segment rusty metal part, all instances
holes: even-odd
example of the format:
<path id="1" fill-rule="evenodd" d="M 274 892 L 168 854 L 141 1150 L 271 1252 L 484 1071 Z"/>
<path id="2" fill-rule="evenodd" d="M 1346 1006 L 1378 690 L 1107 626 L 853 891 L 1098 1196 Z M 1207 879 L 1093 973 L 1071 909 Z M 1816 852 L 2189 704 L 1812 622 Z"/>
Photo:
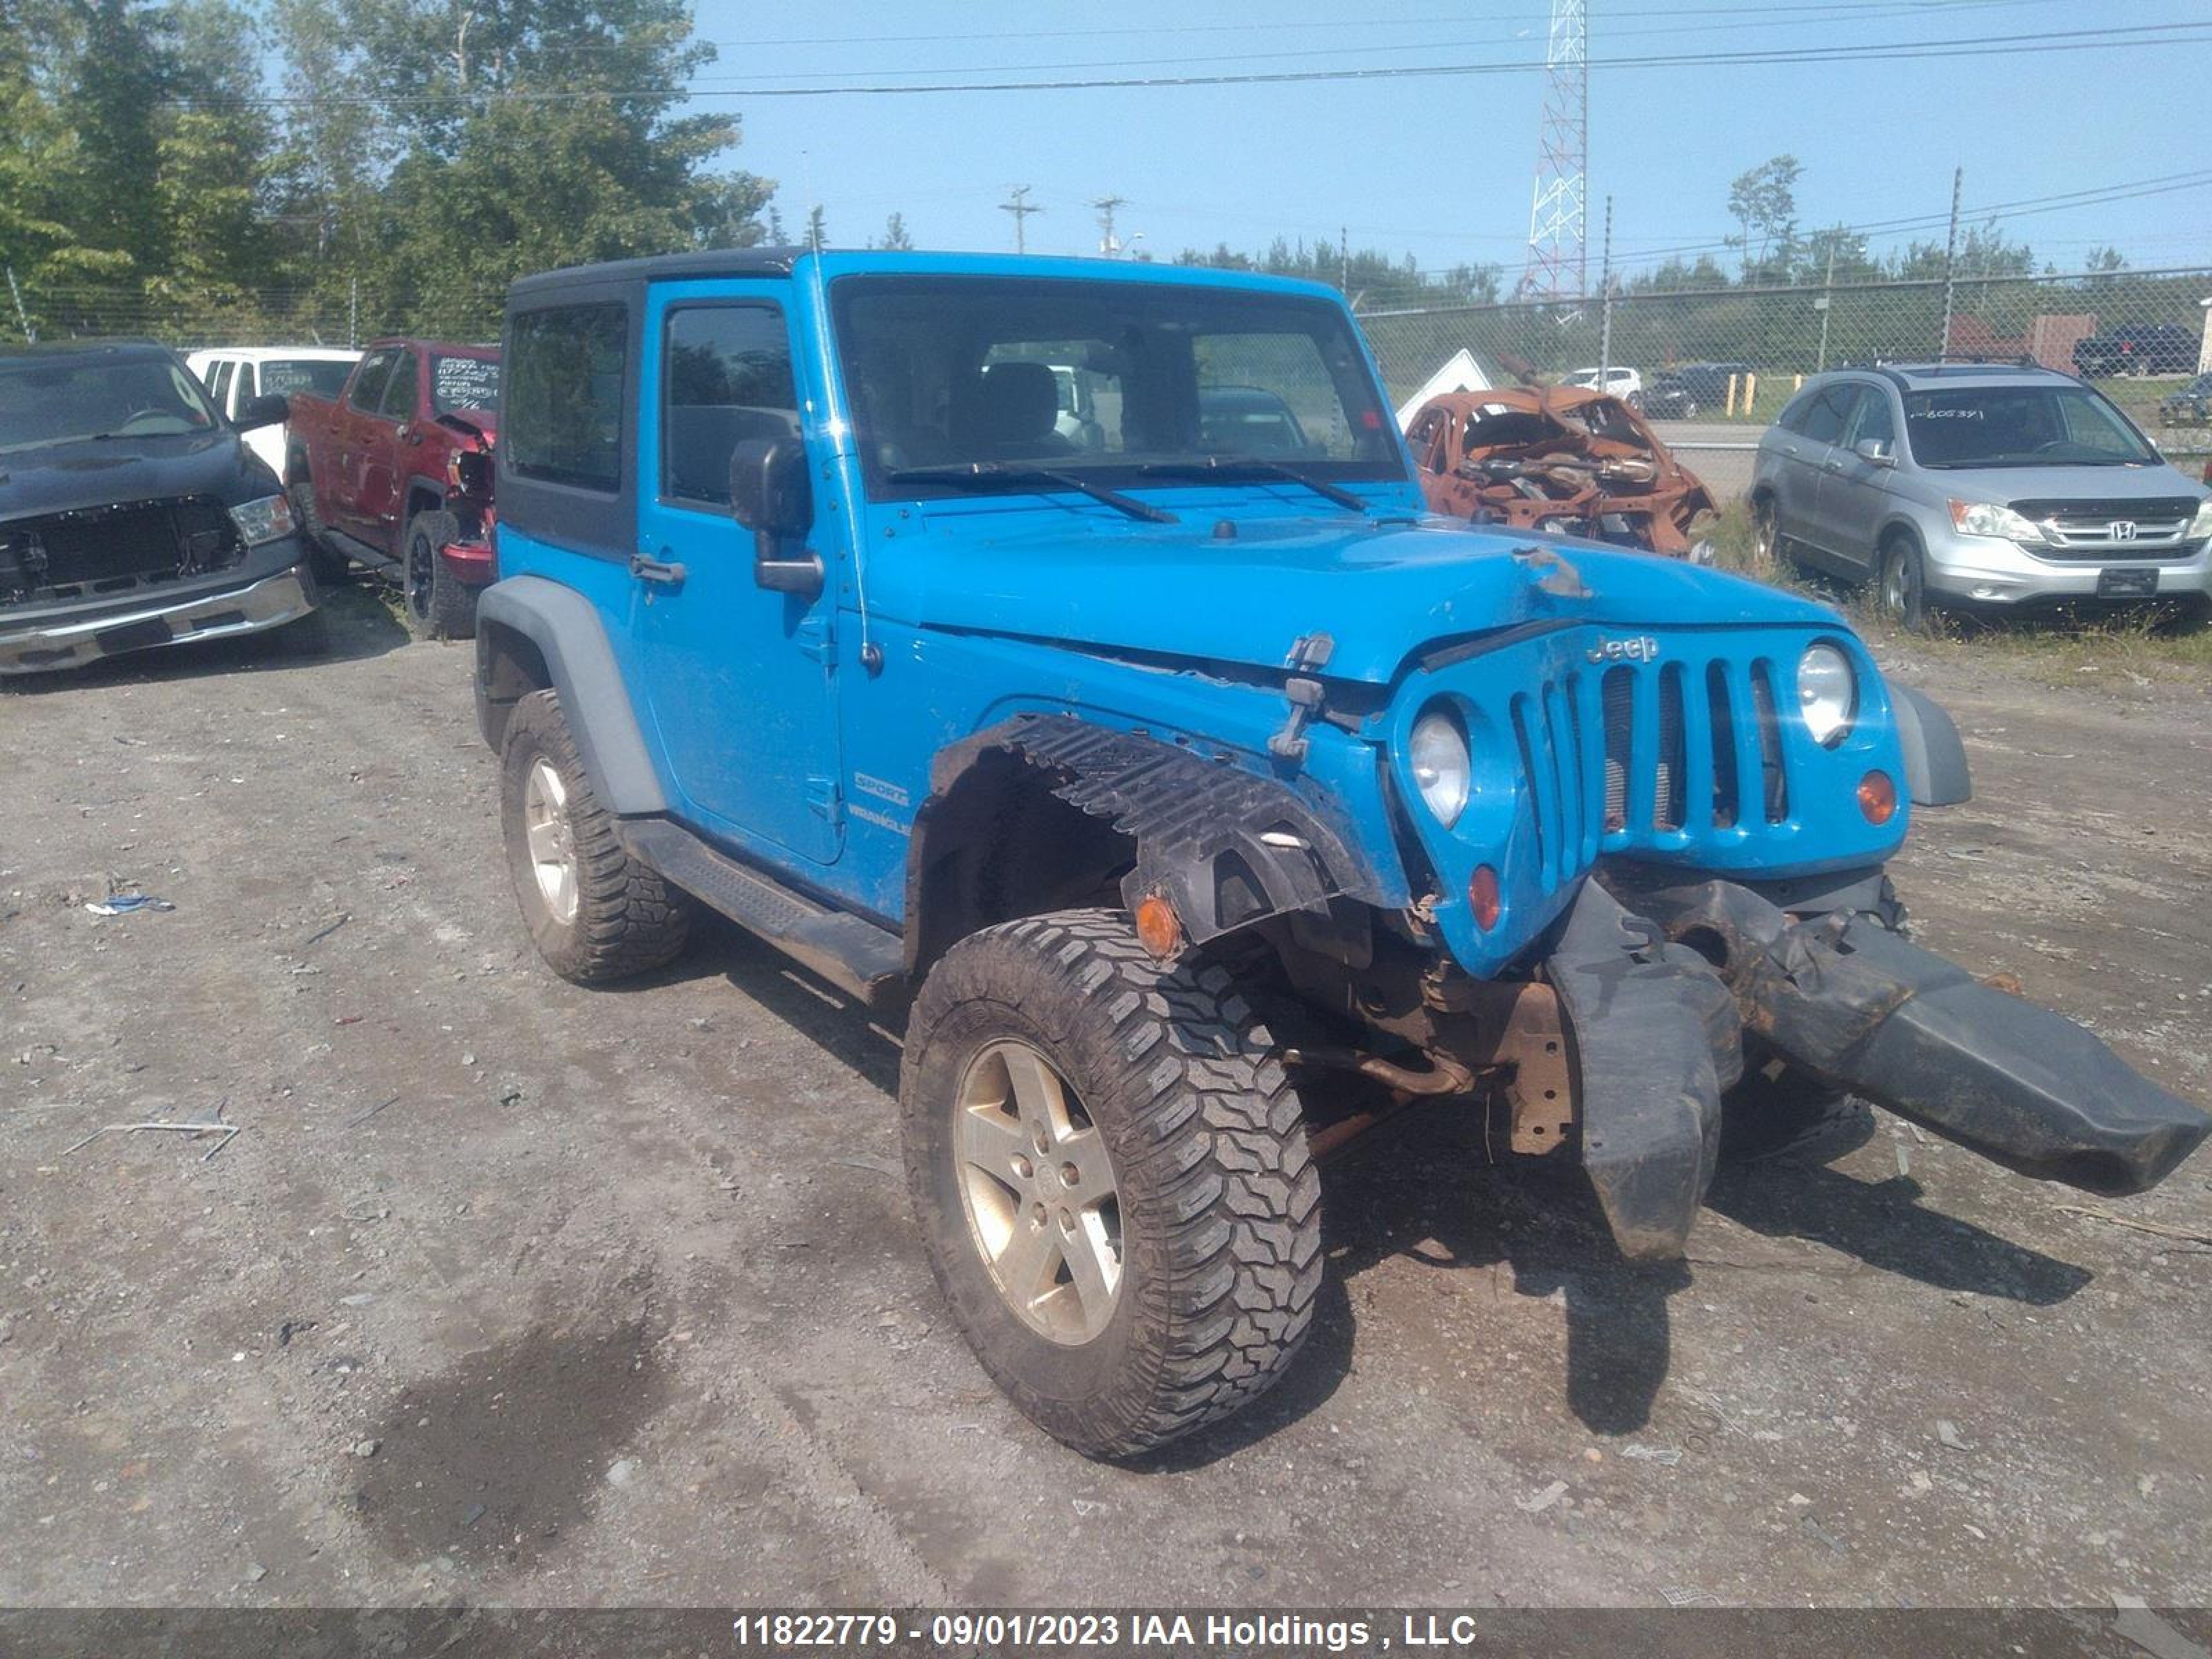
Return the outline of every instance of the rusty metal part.
<path id="1" fill-rule="evenodd" d="M 1520 529 L 1561 526 L 1582 535 L 1605 539 L 1604 519 L 1625 520 L 1635 544 L 1669 556 L 1686 556 L 1693 522 L 1716 507 L 1704 483 L 1680 464 L 1638 412 L 1620 398 L 1589 388 L 1528 386 L 1443 394 L 1422 406 L 1408 428 L 1429 507 L 1439 514 Z"/>
<path id="2" fill-rule="evenodd" d="M 1510 988 L 1516 993 L 1491 1051 L 1491 1060 L 1508 1072 L 1502 1092 L 1510 1111 L 1511 1152 L 1541 1156 L 1568 1142 L 1577 1119 L 1577 1107 L 1565 1024 L 1556 992 L 1547 985 L 1528 982 Z"/>
<path id="3" fill-rule="evenodd" d="M 1319 1047 L 1302 1049 L 1285 1049 L 1281 1056 L 1285 1063 L 1349 1071 L 1370 1079 L 1409 1096 L 1425 1097 L 1466 1094 L 1474 1086 L 1474 1073 L 1449 1056 L 1437 1052 L 1428 1055 L 1432 1068 L 1424 1073 L 1396 1063 L 1376 1054 L 1343 1048 Z"/>

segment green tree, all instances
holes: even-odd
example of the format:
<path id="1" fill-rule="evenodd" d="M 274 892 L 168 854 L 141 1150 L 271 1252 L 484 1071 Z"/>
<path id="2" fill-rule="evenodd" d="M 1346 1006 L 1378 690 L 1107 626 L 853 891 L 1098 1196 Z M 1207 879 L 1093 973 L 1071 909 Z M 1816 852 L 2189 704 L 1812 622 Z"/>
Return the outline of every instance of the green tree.
<path id="1" fill-rule="evenodd" d="M 888 217 L 883 236 L 878 246 L 885 250 L 898 251 L 911 250 L 915 245 L 901 213 L 894 211 Z"/>
<path id="2" fill-rule="evenodd" d="M 1787 277 L 1795 251 L 1796 224 L 1794 186 L 1802 174 L 1802 166 L 1793 155 L 1778 155 L 1738 176 L 1731 184 L 1727 209 L 1739 226 L 1739 234 L 1729 241 L 1741 252 L 1743 281 L 1749 283 Z"/>

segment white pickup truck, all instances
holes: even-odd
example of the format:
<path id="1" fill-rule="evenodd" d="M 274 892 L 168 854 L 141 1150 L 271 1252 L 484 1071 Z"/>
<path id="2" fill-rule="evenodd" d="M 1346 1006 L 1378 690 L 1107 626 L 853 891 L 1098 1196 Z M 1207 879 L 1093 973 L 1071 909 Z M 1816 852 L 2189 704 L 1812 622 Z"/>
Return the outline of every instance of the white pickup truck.
<path id="1" fill-rule="evenodd" d="M 208 388 L 220 410 L 228 420 L 252 398 L 263 395 L 312 392 L 335 398 L 362 353 L 354 349 L 289 346 L 204 349 L 186 354 L 187 365 Z M 284 428 L 280 423 L 246 434 L 248 446 L 282 477 L 284 461 Z"/>

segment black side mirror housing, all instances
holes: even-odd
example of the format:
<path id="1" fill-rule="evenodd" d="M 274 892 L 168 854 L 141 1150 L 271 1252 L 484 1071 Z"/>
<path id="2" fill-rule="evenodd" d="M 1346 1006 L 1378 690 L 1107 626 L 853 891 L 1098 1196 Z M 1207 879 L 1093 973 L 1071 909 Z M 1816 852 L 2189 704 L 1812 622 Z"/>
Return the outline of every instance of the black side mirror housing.
<path id="1" fill-rule="evenodd" d="M 799 558 L 782 557 L 781 544 L 787 538 L 804 537 L 813 525 L 810 471 L 803 443 L 796 437 L 746 440 L 733 447 L 729 471 L 731 511 L 738 523 L 753 531 L 756 538 L 755 577 L 763 589 L 816 597 L 823 590 L 824 573 L 821 557 L 808 549 Z"/>
<path id="2" fill-rule="evenodd" d="M 240 430 L 250 430 L 284 422 L 289 417 L 289 400 L 281 392 L 259 395 L 249 400 L 241 406 L 233 423 Z"/>

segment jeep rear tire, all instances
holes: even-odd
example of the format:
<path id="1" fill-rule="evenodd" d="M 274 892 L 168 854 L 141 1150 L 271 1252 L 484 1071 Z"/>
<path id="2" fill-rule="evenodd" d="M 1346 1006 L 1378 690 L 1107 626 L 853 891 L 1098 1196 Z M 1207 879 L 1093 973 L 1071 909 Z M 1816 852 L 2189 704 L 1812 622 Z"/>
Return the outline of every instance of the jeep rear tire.
<path id="1" fill-rule="evenodd" d="M 958 942 L 930 974 L 913 1009 L 900 1086 L 908 1180 L 933 1273 L 963 1334 L 993 1379 L 1043 1430 L 1088 1456 L 1123 1457 L 1146 1450 L 1236 1411 L 1277 1382 L 1304 1341 L 1322 1273 L 1319 1176 L 1309 1154 L 1299 1101 L 1263 1026 L 1221 967 L 1190 960 L 1163 968 L 1140 947 L 1124 915 L 1079 909 L 993 927 Z"/>
<path id="2" fill-rule="evenodd" d="M 407 627 L 416 637 L 428 640 L 467 640 L 474 637 L 476 603 L 475 592 L 454 575 L 443 556 L 443 548 L 459 536 L 459 519 L 447 510 L 418 512 L 407 521 L 402 542 L 401 577 L 402 609 Z"/>
<path id="3" fill-rule="evenodd" d="M 511 874 L 524 920 L 541 956 L 561 977 L 585 986 L 612 982 L 664 965 L 680 953 L 688 939 L 690 899 L 627 852 L 616 832 L 616 820 L 596 799 L 555 691 L 529 693 L 517 703 L 507 723 L 501 753 L 501 823 Z"/>

